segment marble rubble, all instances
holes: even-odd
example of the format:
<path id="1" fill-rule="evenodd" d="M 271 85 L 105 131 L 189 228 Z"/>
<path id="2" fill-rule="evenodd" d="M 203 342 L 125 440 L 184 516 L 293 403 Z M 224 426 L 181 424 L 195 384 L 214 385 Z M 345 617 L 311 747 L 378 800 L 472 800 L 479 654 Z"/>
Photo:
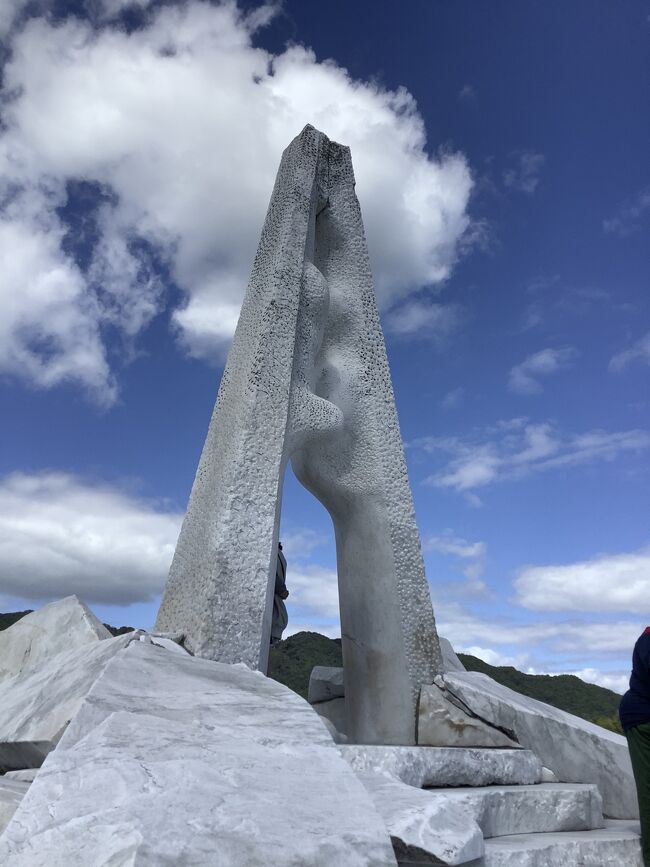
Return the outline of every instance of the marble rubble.
<path id="1" fill-rule="evenodd" d="M 5 680 L 39 664 L 58 653 L 89 644 L 111 637 L 109 632 L 84 603 L 75 596 L 69 596 L 25 616 L 6 630 L 0 631 L 0 681 Z M 42 640 L 43 635 L 49 636 L 47 641 Z"/>
<path id="2" fill-rule="evenodd" d="M 444 675 L 446 688 L 483 720 L 510 733 L 520 745 L 532 750 L 561 782 L 596 783 L 603 798 L 605 814 L 611 818 L 634 818 L 638 816 L 636 793 L 626 739 L 622 736 L 568 713 L 510 690 L 483 674 L 474 672 L 451 672 Z M 423 686 L 423 693 L 430 689 Z"/>
<path id="3" fill-rule="evenodd" d="M 185 646 L 198 656 L 266 670 L 283 476 L 289 459 L 299 480 L 322 502 L 332 517 L 336 538 L 343 653 L 345 662 L 347 734 L 357 742 L 415 744 L 416 708 L 420 685 L 431 682 L 442 662 L 416 524 L 385 349 L 375 298 L 349 150 L 308 125 L 283 154 L 237 329 L 228 358 L 156 624 L 156 631 L 183 633 Z"/>
<path id="4" fill-rule="evenodd" d="M 368 794 L 307 703 L 287 688 L 242 665 L 226 665 L 181 654 L 141 641 L 133 641 L 108 661 L 55 750 L 43 765 L 0 839 L 0 863 L 20 867 L 86 867 L 90 865 L 157 867 L 162 864 L 223 867 L 276 864 L 328 867 L 334 864 L 379 866 L 396 864 L 389 836 Z"/>

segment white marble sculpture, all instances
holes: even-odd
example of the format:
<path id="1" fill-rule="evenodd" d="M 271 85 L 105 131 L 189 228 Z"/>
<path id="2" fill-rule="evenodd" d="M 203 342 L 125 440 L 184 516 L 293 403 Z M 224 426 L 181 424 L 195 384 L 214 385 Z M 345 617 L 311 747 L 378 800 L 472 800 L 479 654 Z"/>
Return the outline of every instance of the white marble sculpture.
<path id="1" fill-rule="evenodd" d="M 349 150 L 309 126 L 284 151 L 233 344 L 230 352 L 156 624 L 157 631 L 183 633 L 186 647 L 197 655 L 228 663 L 242 662 L 266 671 L 283 477 L 289 459 L 299 480 L 325 505 L 333 520 L 336 539 L 348 724 L 351 738 L 359 743 L 415 743 L 415 709 L 420 685 L 431 682 L 442 661 L 424 570 L 384 344 L 376 304 Z"/>

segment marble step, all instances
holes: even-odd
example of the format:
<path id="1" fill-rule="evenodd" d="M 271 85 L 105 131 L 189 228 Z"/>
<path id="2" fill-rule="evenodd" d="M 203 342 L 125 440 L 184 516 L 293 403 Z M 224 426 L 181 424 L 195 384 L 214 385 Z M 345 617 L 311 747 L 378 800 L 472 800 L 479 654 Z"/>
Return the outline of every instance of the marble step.
<path id="1" fill-rule="evenodd" d="M 505 785 L 526 785 L 542 782 L 542 766 L 540 761 L 530 750 L 510 749 L 414 746 L 358 745 L 339 745 L 338 749 L 355 771 L 362 772 L 372 771 L 387 774 L 411 786 L 420 787 L 443 787 Z"/>
<path id="2" fill-rule="evenodd" d="M 486 840 L 484 857 L 468 863 L 464 867 L 575 867 L 644 867 L 639 840 L 638 823 L 620 821 L 612 823 L 607 822 L 605 828 L 589 831 L 540 834 L 523 834 Z"/>
<path id="3" fill-rule="evenodd" d="M 604 826 L 601 797 L 595 785 L 563 784 L 548 784 L 449 789 L 419 789 L 405 784 L 386 774 L 357 770 L 357 775 L 368 792 L 390 835 L 399 863 L 434 863 L 452 865 L 463 865 L 481 857 L 485 850 L 485 838 L 505 837 L 514 834 L 589 830 Z"/>
<path id="4" fill-rule="evenodd" d="M 593 830 L 604 827 L 601 796 L 596 786 L 592 784 L 545 783 L 536 785 L 474 787 L 449 789 L 427 789 L 427 794 L 448 806 L 457 808 L 478 824 L 485 839 L 519 834 Z"/>

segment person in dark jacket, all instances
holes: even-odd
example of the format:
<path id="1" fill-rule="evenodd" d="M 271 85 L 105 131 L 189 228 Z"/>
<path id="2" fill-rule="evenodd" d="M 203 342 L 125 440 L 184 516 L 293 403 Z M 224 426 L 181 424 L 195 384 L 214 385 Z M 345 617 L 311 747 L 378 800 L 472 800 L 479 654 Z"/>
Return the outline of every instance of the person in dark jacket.
<path id="1" fill-rule="evenodd" d="M 279 541 L 277 560 L 275 585 L 273 607 L 271 633 L 270 643 L 275 644 L 281 641 L 282 634 L 288 623 L 288 615 L 284 600 L 289 597 L 289 592 L 286 586 L 286 571 L 287 565 L 286 560 L 282 552 L 282 545 Z"/>
<path id="2" fill-rule="evenodd" d="M 632 661 L 632 670 L 629 689 L 622 698 L 619 709 L 619 717 L 627 739 L 638 796 L 641 826 L 641 841 L 644 865 L 650 867 L 650 627 L 647 627 L 635 644 Z"/>

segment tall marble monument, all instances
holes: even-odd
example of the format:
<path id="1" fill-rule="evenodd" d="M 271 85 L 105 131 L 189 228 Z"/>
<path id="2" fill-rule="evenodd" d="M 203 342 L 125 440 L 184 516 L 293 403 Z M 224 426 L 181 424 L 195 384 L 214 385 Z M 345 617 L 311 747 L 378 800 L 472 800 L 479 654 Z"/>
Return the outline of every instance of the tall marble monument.
<path id="1" fill-rule="evenodd" d="M 324 504 L 333 519 L 336 541 L 348 733 L 354 742 L 412 745 L 416 736 L 416 707 L 420 686 L 431 681 L 440 668 L 441 657 L 415 519 L 384 344 L 376 303 L 349 150 L 308 125 L 283 154 L 232 347 L 228 358 L 156 624 L 156 630 L 183 633 L 185 646 L 197 655 L 228 663 L 242 662 L 265 671 L 267 665 L 283 476 L 289 459 L 299 480 Z"/>

